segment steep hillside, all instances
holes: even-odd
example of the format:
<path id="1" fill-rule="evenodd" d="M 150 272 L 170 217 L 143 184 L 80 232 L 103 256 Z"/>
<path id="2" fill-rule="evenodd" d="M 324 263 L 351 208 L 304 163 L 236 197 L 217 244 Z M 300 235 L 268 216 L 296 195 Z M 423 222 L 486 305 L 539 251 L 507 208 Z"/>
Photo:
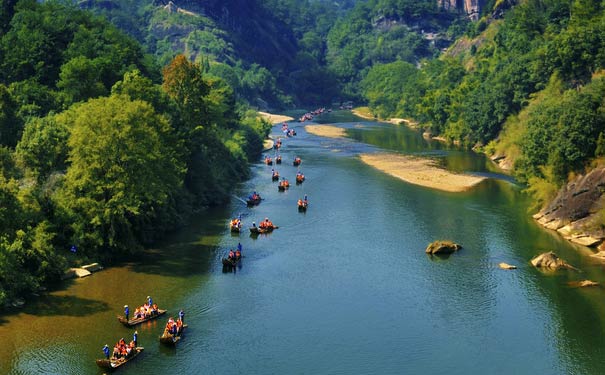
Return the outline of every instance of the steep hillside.
<path id="1" fill-rule="evenodd" d="M 345 94 L 352 98 L 359 99 L 362 94 L 359 85 L 373 66 L 404 61 L 414 65 L 425 59 L 436 57 L 441 49 L 446 47 L 467 27 L 468 21 L 466 14 L 444 8 L 435 0 L 414 1 L 410 0 L 370 0 L 366 2 L 359 2 L 353 10 L 335 24 L 328 36 L 328 49 L 326 57 L 330 71 L 334 73 L 343 84 Z"/>
<path id="2" fill-rule="evenodd" d="M 162 65 L 167 63 L 175 53 L 183 53 L 190 59 L 209 65 L 211 73 L 228 80 L 240 98 L 259 106 L 282 107 L 297 104 L 324 102 L 338 95 L 338 84 L 331 78 L 324 67 L 325 37 L 333 22 L 351 5 L 350 1 L 335 2 L 321 1 L 262 0 L 210 1 L 185 1 L 120 0 L 110 3 L 92 0 L 85 0 L 80 6 L 95 10 L 138 39 L 156 56 Z M 300 84 L 301 80 L 310 85 Z"/>

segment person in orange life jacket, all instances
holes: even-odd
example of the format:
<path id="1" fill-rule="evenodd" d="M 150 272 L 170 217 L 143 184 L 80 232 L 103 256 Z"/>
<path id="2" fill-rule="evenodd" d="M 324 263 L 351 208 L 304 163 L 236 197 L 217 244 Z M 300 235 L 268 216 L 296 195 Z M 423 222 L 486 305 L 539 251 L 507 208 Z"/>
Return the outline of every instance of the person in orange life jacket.
<path id="1" fill-rule="evenodd" d="M 129 318 L 129 309 L 128 305 L 124 305 L 124 309 L 125 319 L 128 320 Z"/>
<path id="2" fill-rule="evenodd" d="M 240 258 L 241 256 L 241 250 L 242 248 L 241 243 L 238 243 L 237 249 L 235 253 L 236 258 Z"/>
<path id="3" fill-rule="evenodd" d="M 229 253 L 228 257 L 229 259 L 233 259 L 234 258 L 234 254 L 233 250 L 230 250 Z"/>
<path id="4" fill-rule="evenodd" d="M 103 350 L 104 353 L 106 357 L 106 359 L 109 359 L 110 354 L 110 350 L 107 344 L 105 344 L 102 350 Z"/>

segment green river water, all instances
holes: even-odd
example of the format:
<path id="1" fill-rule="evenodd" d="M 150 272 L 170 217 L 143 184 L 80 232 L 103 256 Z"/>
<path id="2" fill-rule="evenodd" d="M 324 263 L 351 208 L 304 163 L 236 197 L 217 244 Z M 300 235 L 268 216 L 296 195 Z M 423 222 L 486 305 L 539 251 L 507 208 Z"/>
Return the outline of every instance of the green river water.
<path id="1" fill-rule="evenodd" d="M 117 371 L 124 374 L 584 374 L 605 374 L 605 292 L 601 287 L 586 289 L 571 288 L 567 282 L 588 279 L 604 282 L 603 264 L 590 259 L 588 249 L 571 245 L 557 235 L 534 224 L 528 209 L 530 203 L 520 187 L 497 171 L 484 156 L 425 141 L 420 134 L 401 126 L 362 121 L 340 111 L 320 117 L 320 121 L 347 127 L 347 139 L 329 139 L 307 134 L 302 124 L 292 123 L 299 135 L 284 141 L 280 174 L 294 181 L 293 156 L 301 156 L 306 182 L 279 193 L 268 168 L 260 162 L 252 166 L 253 178 L 238 187 L 229 206 L 203 213 L 188 226 L 148 251 L 140 261 L 109 268 L 82 279 L 70 280 L 59 289 L 26 304 L 25 308 L 0 317 L 0 374 L 101 374 L 94 361 L 102 356 L 102 345 L 112 345 L 123 336 L 129 342 L 133 332 L 116 321 L 124 304 L 140 305 L 148 294 L 173 316 L 183 307 L 189 328 L 176 349 L 160 346 L 158 339 L 167 318 L 138 326 L 139 344 L 146 348 L 140 356 Z M 357 154 L 384 150 L 434 157 L 447 169 L 492 177 L 466 193 L 447 193 L 407 184 L 361 163 Z M 280 228 L 267 236 L 232 235 L 228 229 L 228 219 L 242 213 L 245 227 L 268 216 Z M 551 249 L 583 272 L 565 271 L 545 273 L 532 268 L 527 261 L 537 254 Z M 435 239 L 452 239 L 465 248 L 446 259 L 426 256 L 423 249 Z M 245 257 L 236 273 L 223 273 L 220 258 L 240 241 Z M 266 199 L 258 207 L 248 208 L 240 201 L 255 189 Z M 309 195 L 308 212 L 298 213 L 295 200 Z M 498 268 L 499 261 L 518 265 L 518 270 L 505 271 Z M 276 125 L 274 135 L 282 133 Z"/>

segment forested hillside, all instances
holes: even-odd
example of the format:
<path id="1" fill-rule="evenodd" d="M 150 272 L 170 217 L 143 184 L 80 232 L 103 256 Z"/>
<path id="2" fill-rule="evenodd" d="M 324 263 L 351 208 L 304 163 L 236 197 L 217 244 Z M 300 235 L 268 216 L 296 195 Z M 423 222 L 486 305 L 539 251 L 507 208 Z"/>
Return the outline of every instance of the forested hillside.
<path id="1" fill-rule="evenodd" d="M 440 49 L 447 46 L 464 31 L 469 23 L 467 15 L 445 7 L 436 0 L 414 1 L 410 0 L 330 1 L 308 0 L 301 1 L 287 0 L 207 1 L 202 2 L 185 0 L 165 1 L 160 3 L 149 0 L 121 0 L 110 3 L 91 0 L 80 4 L 108 17 L 114 23 L 138 39 L 164 64 L 177 52 L 185 54 L 190 59 L 207 65 L 210 72 L 227 80 L 234 89 L 237 96 L 260 108 L 288 108 L 362 98 L 358 85 L 373 64 L 402 60 L 415 64 L 425 58 L 437 57 Z"/>
<path id="2" fill-rule="evenodd" d="M 139 40 L 161 65 L 165 64 L 177 53 L 182 53 L 191 60 L 206 66 L 211 73 L 228 81 L 236 96 L 259 108 L 291 108 L 296 105 L 321 103 L 338 96 L 338 83 L 325 67 L 325 45 L 326 36 L 334 21 L 352 5 L 350 0 L 333 2 L 308 0 L 302 1 L 282 0 L 210 1 L 205 2 L 182 0 L 170 1 L 134 0 L 119 0 L 112 2 L 90 0 L 78 4 L 106 17 L 121 29 Z"/>
<path id="3" fill-rule="evenodd" d="M 0 17 L 0 245 L 0 306 L 37 289 L 62 275 L 67 265 L 97 260 L 109 262 L 132 253 L 185 222 L 191 213 L 209 205 L 226 202 L 234 184 L 249 175 L 248 159 L 257 157 L 270 125 L 257 119 L 256 113 L 237 103 L 233 90 L 224 80 L 210 74 L 206 66 L 190 61 L 182 55 L 175 55 L 162 70 L 152 57 L 135 41 L 104 20 L 66 3 L 25 1 L 2 1 Z"/>
<path id="4" fill-rule="evenodd" d="M 539 202 L 547 202 L 571 174 L 581 172 L 605 154 L 605 105 L 603 101 L 605 86 L 603 70 L 605 63 L 605 16 L 602 2 L 593 0 L 553 1 L 524 0 L 516 4 L 509 2 L 497 2 L 492 14 L 504 14 L 504 18 L 485 17 L 478 22 L 447 52 L 438 59 L 424 62 L 420 68 L 403 61 L 374 65 L 362 83 L 364 94 L 374 112 L 381 116 L 407 117 L 416 119 L 427 129 L 452 141 L 480 148 L 497 157 L 506 156 L 514 168 L 515 176 L 527 183 Z"/>

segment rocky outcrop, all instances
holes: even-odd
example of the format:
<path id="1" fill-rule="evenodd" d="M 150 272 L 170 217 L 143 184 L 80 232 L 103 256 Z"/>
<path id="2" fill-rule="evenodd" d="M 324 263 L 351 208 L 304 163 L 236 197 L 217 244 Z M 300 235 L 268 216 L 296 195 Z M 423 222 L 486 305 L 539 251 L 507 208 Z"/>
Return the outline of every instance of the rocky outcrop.
<path id="1" fill-rule="evenodd" d="M 462 246 L 453 242 L 449 241 L 435 241 L 428 245 L 425 251 L 427 254 L 438 255 L 443 255 L 450 254 L 462 248 Z"/>
<path id="2" fill-rule="evenodd" d="M 584 246 L 595 247 L 603 243 L 605 232 L 600 224 L 596 222 L 596 213 L 604 208 L 605 178 L 605 168 L 598 168 L 585 175 L 576 178 L 561 189 L 554 200 L 538 213 L 533 216 L 539 224 L 549 229 L 558 231 L 562 236 L 570 241 Z"/>
<path id="3" fill-rule="evenodd" d="M 77 268 L 71 268 L 66 271 L 61 278 L 64 280 L 74 278 L 80 278 L 84 277 L 89 276 L 94 272 L 100 271 L 104 268 L 96 262 L 91 264 L 87 265 Z"/>
<path id="4" fill-rule="evenodd" d="M 512 265 L 502 262 L 498 265 L 500 269 L 510 270 L 517 269 L 517 266 Z"/>
<path id="5" fill-rule="evenodd" d="M 514 163 L 513 160 L 505 155 L 500 154 L 497 154 L 490 156 L 490 158 L 493 162 L 497 164 L 500 169 L 507 171 L 512 171 Z"/>
<path id="6" fill-rule="evenodd" d="M 478 20 L 482 5 L 482 0 L 438 0 L 438 4 L 440 8 L 450 11 L 464 12 L 471 20 Z"/>
<path id="7" fill-rule="evenodd" d="M 576 268 L 570 265 L 566 262 L 560 258 L 553 252 L 549 252 L 543 253 L 533 258 L 530 262 L 533 266 L 538 268 L 559 269 L 572 269 L 576 270 Z"/>

